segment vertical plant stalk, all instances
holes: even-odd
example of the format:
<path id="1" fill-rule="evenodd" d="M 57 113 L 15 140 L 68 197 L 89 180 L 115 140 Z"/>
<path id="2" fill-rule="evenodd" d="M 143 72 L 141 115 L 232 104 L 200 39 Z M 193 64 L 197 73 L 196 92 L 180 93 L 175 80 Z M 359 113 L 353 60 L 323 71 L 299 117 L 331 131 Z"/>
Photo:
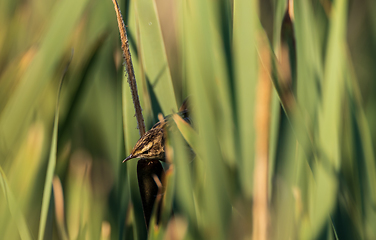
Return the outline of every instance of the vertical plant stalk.
<path id="1" fill-rule="evenodd" d="M 60 179 L 56 175 L 53 179 L 52 183 L 53 187 L 53 193 L 54 199 L 53 197 L 55 208 L 55 214 L 57 227 L 57 231 L 61 240 L 68 240 L 69 238 L 68 232 L 67 230 L 65 214 L 64 205 L 64 198 L 62 185 Z"/>
<path id="2" fill-rule="evenodd" d="M 255 125 L 256 123 L 256 154 L 255 161 L 254 184 L 253 211 L 253 234 L 252 239 L 263 240 L 267 240 L 268 238 L 269 219 L 268 198 L 268 153 L 269 143 L 270 121 L 270 117 L 271 89 L 272 85 L 270 75 L 271 66 L 270 53 L 268 48 L 265 44 L 267 41 L 263 34 L 259 42 L 259 56 L 260 62 L 258 83 L 257 87 Z"/>
<path id="3" fill-rule="evenodd" d="M 152 212 L 158 191 L 158 187 L 155 183 L 153 176 L 156 176 L 160 179 L 162 179 L 164 175 L 164 171 L 162 165 L 158 160 L 152 161 L 144 159 L 140 159 L 137 164 L 137 170 L 138 182 L 143 209 L 144 217 L 147 229 L 149 229 L 149 224 Z M 126 67 L 126 71 L 129 85 L 131 90 L 132 98 L 135 110 L 140 137 L 142 137 L 145 133 L 145 126 L 141 108 L 139 100 L 137 87 L 131 56 L 129 49 L 128 39 L 124 22 L 118 4 L 116 0 L 112 0 L 116 12 L 118 25 L 122 44 L 123 58 L 124 56 Z M 158 213 L 161 211 L 161 206 L 159 205 Z"/>
<path id="4" fill-rule="evenodd" d="M 116 12 L 118 25 L 122 44 L 121 48 L 122 48 L 124 58 L 126 66 L 126 71 L 129 85 L 131 90 L 132 98 L 134 106 L 140 136 L 143 136 L 145 133 L 145 126 L 139 99 L 135 75 L 134 72 L 131 56 L 129 49 L 128 39 L 125 26 L 121 12 L 118 4 L 116 0 L 112 0 Z"/>

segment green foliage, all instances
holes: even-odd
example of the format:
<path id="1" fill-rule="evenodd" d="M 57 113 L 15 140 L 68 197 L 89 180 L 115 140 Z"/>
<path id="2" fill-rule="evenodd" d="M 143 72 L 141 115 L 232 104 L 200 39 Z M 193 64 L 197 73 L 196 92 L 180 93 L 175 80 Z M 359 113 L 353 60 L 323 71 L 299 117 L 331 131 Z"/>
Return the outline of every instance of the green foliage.
<path id="1" fill-rule="evenodd" d="M 183 100 L 189 95 L 192 108 L 192 126 L 188 125 L 177 115 L 173 115 L 166 148 L 167 157 L 165 187 L 162 202 L 163 209 L 159 226 L 150 228 L 147 234 L 137 180 L 137 159 L 121 164 L 139 138 L 132 100 L 123 66 L 115 13 L 110 0 L 20 1 L 0 1 L 0 128 L 0 239 L 242 239 L 251 237 L 257 136 L 256 126 L 258 82 L 261 56 L 265 47 L 270 51 L 271 65 L 270 80 L 273 84 L 270 112 L 269 159 L 269 185 L 270 239 L 376 239 L 376 167 L 374 150 L 376 146 L 376 89 L 375 78 L 376 50 L 374 46 L 376 31 L 375 5 L 372 0 L 295 1 L 293 25 L 284 20 L 287 1 L 221 0 L 217 1 L 187 0 L 172 1 L 136 0 L 119 2 L 126 22 L 140 99 L 147 128 L 156 123 L 158 114 L 168 115 L 176 112 Z M 55 106 L 60 81 L 73 49 L 73 57 L 63 83 L 59 104 Z M 280 50 L 287 46 L 296 57 L 284 58 Z M 281 71 L 286 62 L 291 74 L 289 83 Z"/>

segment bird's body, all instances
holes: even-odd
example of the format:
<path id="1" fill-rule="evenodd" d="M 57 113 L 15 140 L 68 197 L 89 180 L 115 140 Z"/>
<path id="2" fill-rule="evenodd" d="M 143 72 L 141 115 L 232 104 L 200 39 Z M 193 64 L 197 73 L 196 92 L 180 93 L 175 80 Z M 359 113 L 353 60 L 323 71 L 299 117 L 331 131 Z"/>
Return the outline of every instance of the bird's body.
<path id="1" fill-rule="evenodd" d="M 134 158 L 152 159 L 164 161 L 165 159 L 165 141 L 167 128 L 171 125 L 169 123 L 171 115 L 169 115 L 157 123 L 138 140 L 135 146 L 132 150 L 130 155 L 122 161 L 124 162 Z M 187 122 L 191 124 L 191 121 L 189 116 L 187 99 L 183 104 L 180 109 L 179 115 Z"/>

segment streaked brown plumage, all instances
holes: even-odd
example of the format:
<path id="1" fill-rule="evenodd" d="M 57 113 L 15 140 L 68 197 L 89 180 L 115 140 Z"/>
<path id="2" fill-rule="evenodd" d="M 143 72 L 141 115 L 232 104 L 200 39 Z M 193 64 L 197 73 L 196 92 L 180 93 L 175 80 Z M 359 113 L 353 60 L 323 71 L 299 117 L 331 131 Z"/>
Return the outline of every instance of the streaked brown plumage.
<path id="1" fill-rule="evenodd" d="M 124 162 L 134 158 L 152 159 L 164 161 L 165 159 L 165 135 L 166 127 L 169 127 L 169 121 L 170 115 L 157 123 L 138 140 L 135 146 L 132 150 L 130 155 L 122 161 Z M 183 103 L 179 110 L 179 114 L 186 122 L 191 123 L 189 116 L 188 105 L 188 100 L 186 99 Z"/>

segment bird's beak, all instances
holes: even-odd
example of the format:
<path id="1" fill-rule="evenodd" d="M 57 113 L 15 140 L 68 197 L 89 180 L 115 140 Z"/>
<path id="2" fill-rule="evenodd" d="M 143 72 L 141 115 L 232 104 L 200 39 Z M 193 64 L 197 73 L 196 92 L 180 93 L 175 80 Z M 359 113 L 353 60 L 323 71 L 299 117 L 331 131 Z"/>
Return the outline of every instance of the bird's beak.
<path id="1" fill-rule="evenodd" d="M 132 154 L 131 154 L 121 162 L 123 163 L 133 158 L 134 158 Z"/>

